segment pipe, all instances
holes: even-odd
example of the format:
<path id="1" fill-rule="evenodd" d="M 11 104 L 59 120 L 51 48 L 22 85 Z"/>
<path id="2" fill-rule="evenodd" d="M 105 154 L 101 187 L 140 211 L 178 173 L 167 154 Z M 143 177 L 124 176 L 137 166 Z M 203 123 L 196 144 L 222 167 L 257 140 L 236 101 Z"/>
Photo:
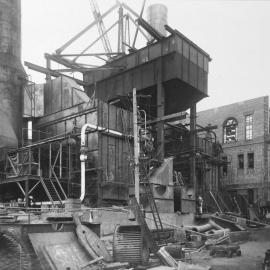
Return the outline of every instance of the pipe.
<path id="1" fill-rule="evenodd" d="M 84 199 L 85 195 L 85 161 L 87 160 L 87 156 L 86 151 L 87 153 L 88 149 L 86 145 L 86 129 L 89 128 L 94 129 L 94 130 L 110 134 L 116 136 L 122 137 L 129 136 L 120 132 L 106 128 L 101 127 L 94 124 L 92 124 L 86 123 L 88 124 L 84 124 L 81 130 L 81 147 L 80 152 L 81 152 L 80 156 L 81 166 L 81 193 L 80 197 L 81 203 Z"/>

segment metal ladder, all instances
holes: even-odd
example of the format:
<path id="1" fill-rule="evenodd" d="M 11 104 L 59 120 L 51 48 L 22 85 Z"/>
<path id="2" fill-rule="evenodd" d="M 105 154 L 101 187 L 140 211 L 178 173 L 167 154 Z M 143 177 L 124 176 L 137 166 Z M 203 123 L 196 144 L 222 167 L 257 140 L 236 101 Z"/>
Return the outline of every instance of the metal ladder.
<path id="1" fill-rule="evenodd" d="M 160 217 L 157 207 L 154 197 L 153 192 L 151 187 L 150 178 L 153 173 L 153 171 L 147 172 L 147 169 L 144 163 L 143 166 L 143 174 L 141 174 L 141 178 L 140 181 L 143 185 L 144 186 L 145 194 L 148 200 L 151 211 L 157 232 L 158 237 L 160 240 L 160 232 L 164 231 L 163 230 L 163 226 Z"/>
<path id="2" fill-rule="evenodd" d="M 40 177 L 40 180 L 46 194 L 52 205 L 55 205 L 55 201 L 59 201 L 62 206 L 63 204 L 63 200 L 67 199 L 67 197 L 64 191 L 56 179 Z M 59 193 L 62 193 L 62 198 Z M 59 186 L 59 189 L 57 189 L 57 186 Z"/>
<path id="3" fill-rule="evenodd" d="M 157 252 L 159 249 L 154 239 L 148 226 L 146 222 L 143 214 L 141 210 L 140 206 L 137 201 L 135 197 L 134 196 L 131 200 L 131 208 L 139 225 L 140 225 L 142 230 L 143 236 L 144 239 L 147 244 L 148 248 L 154 253 L 158 253 Z"/>

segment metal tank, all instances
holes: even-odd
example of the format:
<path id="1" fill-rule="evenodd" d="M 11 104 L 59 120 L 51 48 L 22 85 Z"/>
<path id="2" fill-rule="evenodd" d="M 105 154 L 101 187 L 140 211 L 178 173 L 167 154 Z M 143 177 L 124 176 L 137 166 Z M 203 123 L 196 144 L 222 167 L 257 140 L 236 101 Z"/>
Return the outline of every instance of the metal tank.
<path id="1" fill-rule="evenodd" d="M 149 24 L 157 30 L 164 36 L 168 35 L 164 27 L 167 23 L 167 15 L 168 11 L 166 6 L 162 4 L 151 4 L 147 9 L 147 20 Z"/>
<path id="2" fill-rule="evenodd" d="M 22 101 L 23 91 L 22 91 L 26 76 L 21 63 L 21 0 L 0 0 L 0 148 L 6 147 L 7 148 L 13 148 L 18 146 L 21 137 L 22 121 Z"/>

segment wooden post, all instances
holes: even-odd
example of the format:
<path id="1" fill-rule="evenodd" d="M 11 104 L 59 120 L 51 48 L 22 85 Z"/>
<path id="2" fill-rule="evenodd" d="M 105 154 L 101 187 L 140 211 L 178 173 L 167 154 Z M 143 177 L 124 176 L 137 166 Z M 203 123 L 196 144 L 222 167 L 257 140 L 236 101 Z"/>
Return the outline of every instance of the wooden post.
<path id="1" fill-rule="evenodd" d="M 194 197 L 195 201 L 197 197 L 197 192 L 196 173 L 196 102 L 190 109 L 190 145 L 191 149 L 190 162 L 190 181 L 194 190 Z"/>
<path id="2" fill-rule="evenodd" d="M 164 88 L 162 82 L 162 60 L 161 58 L 158 62 L 157 79 L 157 117 L 163 117 L 165 112 L 164 105 L 165 105 L 164 96 Z M 162 162 L 164 159 L 164 124 L 165 123 L 161 122 L 157 124 L 157 142 L 158 150 L 157 148 L 158 154 L 158 159 Z"/>
<path id="3" fill-rule="evenodd" d="M 138 123 L 137 116 L 137 105 L 136 88 L 133 88 L 133 123 L 134 143 L 134 174 L 135 194 L 135 199 L 136 197 L 138 204 L 139 202 L 140 197 L 139 192 L 139 160 L 140 146 L 139 141 L 138 126 L 137 121 Z"/>

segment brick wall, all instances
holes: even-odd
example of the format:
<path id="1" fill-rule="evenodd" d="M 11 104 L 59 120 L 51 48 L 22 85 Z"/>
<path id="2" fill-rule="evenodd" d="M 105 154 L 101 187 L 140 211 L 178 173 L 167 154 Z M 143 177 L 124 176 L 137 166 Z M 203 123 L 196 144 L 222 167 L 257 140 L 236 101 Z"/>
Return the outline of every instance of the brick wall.
<path id="1" fill-rule="evenodd" d="M 255 201 L 258 195 L 261 198 L 266 198 L 268 193 L 266 188 L 268 181 L 268 145 L 265 140 L 269 130 L 269 105 L 268 96 L 266 96 L 257 98 L 220 107 L 200 112 L 197 113 L 197 123 L 203 126 L 210 124 L 219 126 L 216 131 L 218 141 L 222 143 L 222 146 L 230 164 L 228 166 L 228 174 L 221 179 L 229 190 L 238 190 L 239 193 L 246 194 L 247 189 L 254 189 Z M 223 143 L 223 124 L 230 116 L 237 120 L 238 124 L 237 135 L 237 142 Z M 245 131 L 245 115 L 253 114 L 253 140 L 246 140 Z M 254 153 L 254 169 L 248 169 L 248 153 Z M 244 168 L 239 170 L 238 166 L 238 154 L 244 154 Z"/>

